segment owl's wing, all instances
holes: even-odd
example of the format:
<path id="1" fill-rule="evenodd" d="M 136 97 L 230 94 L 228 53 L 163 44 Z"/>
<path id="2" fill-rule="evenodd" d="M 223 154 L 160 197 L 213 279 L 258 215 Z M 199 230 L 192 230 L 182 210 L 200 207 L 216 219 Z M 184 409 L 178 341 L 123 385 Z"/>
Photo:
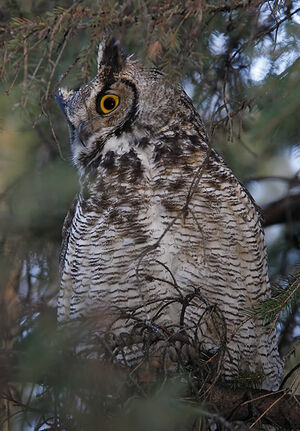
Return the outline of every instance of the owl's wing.
<path id="1" fill-rule="evenodd" d="M 70 232 L 77 203 L 78 199 L 77 196 L 73 201 L 69 210 L 65 217 L 62 229 L 62 240 L 60 252 L 59 257 L 59 264 L 60 272 L 62 273 L 64 266 L 65 258 L 67 250 L 69 240 Z"/>

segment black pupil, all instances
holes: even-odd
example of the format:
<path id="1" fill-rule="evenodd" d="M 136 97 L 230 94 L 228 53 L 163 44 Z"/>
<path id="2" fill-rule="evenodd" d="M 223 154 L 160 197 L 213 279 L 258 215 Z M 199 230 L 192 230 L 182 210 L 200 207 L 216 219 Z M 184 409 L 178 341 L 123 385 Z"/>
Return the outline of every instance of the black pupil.
<path id="1" fill-rule="evenodd" d="M 107 110 L 111 110 L 115 107 L 116 103 L 115 99 L 111 97 L 109 97 L 105 99 L 103 103 L 105 109 Z"/>

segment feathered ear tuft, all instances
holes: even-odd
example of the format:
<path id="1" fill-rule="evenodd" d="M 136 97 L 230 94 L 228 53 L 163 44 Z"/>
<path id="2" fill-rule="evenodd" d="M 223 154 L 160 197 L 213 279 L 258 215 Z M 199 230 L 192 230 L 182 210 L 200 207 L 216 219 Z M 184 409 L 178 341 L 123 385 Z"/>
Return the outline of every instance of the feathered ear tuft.
<path id="1" fill-rule="evenodd" d="M 109 67 L 113 73 L 119 73 L 123 66 L 125 59 L 121 53 L 119 41 L 113 37 L 106 38 L 99 44 L 98 55 L 98 74 L 103 67 Z"/>

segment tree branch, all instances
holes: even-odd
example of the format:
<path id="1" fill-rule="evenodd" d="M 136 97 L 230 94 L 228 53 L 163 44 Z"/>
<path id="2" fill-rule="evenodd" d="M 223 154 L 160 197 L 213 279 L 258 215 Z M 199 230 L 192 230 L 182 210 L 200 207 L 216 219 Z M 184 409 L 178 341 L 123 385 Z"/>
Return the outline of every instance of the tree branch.
<path id="1" fill-rule="evenodd" d="M 300 221 L 300 194 L 292 194 L 294 195 L 289 195 L 266 206 L 262 208 L 263 216 L 264 216 L 263 225 L 265 227 L 270 226 L 276 224 L 293 222 Z"/>
<path id="2" fill-rule="evenodd" d="M 253 420 L 253 424 L 259 417 L 262 422 L 284 427 L 296 429 L 300 429 L 300 396 L 290 395 L 287 390 L 282 390 L 275 392 L 270 392 L 262 390 L 252 390 L 239 388 L 235 389 L 225 386 L 219 385 L 215 385 L 210 392 L 210 397 L 209 402 L 212 406 L 216 407 L 219 413 L 231 420 L 249 421 L 249 419 Z M 253 417 L 253 411 L 258 418 Z"/>
<path id="3" fill-rule="evenodd" d="M 251 424 L 261 422 L 275 425 L 289 429 L 300 429 L 300 396 L 293 395 L 289 393 L 289 389 L 284 389 L 274 392 L 270 392 L 263 390 L 244 388 L 237 388 L 220 384 L 211 385 L 205 384 L 195 402 L 204 402 L 213 415 L 217 412 L 228 421 L 246 421 Z M 127 374 L 132 379 L 134 370 L 127 370 L 116 365 L 104 363 L 99 360 L 81 359 L 73 356 L 67 367 L 65 361 L 55 362 L 55 366 L 48 368 L 42 378 L 37 379 L 34 368 L 31 372 L 26 372 L 26 378 L 21 371 L 22 366 L 18 360 L 18 354 L 11 352 L 0 352 L 0 387 L 4 388 L 10 382 L 14 381 L 51 385 L 51 382 L 60 381 L 69 381 L 69 372 L 74 381 L 74 370 L 77 370 L 76 375 L 84 375 L 84 380 L 80 380 L 80 385 L 87 387 L 87 388 L 93 385 L 97 379 L 101 382 L 103 373 L 107 374 L 119 372 Z M 193 396 L 189 396 L 188 399 L 193 401 Z M 89 378 L 90 373 L 93 381 L 91 382 Z"/>

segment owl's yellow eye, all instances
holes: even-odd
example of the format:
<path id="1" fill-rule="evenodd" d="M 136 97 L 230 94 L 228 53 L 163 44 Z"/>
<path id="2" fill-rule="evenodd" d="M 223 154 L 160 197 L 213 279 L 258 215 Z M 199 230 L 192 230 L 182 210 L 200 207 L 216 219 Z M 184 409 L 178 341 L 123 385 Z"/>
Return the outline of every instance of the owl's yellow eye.
<path id="1" fill-rule="evenodd" d="M 108 114 L 114 110 L 116 109 L 120 102 L 120 98 L 116 95 L 112 94 L 107 94 L 103 96 L 100 101 L 100 108 L 102 113 L 104 114 Z"/>

